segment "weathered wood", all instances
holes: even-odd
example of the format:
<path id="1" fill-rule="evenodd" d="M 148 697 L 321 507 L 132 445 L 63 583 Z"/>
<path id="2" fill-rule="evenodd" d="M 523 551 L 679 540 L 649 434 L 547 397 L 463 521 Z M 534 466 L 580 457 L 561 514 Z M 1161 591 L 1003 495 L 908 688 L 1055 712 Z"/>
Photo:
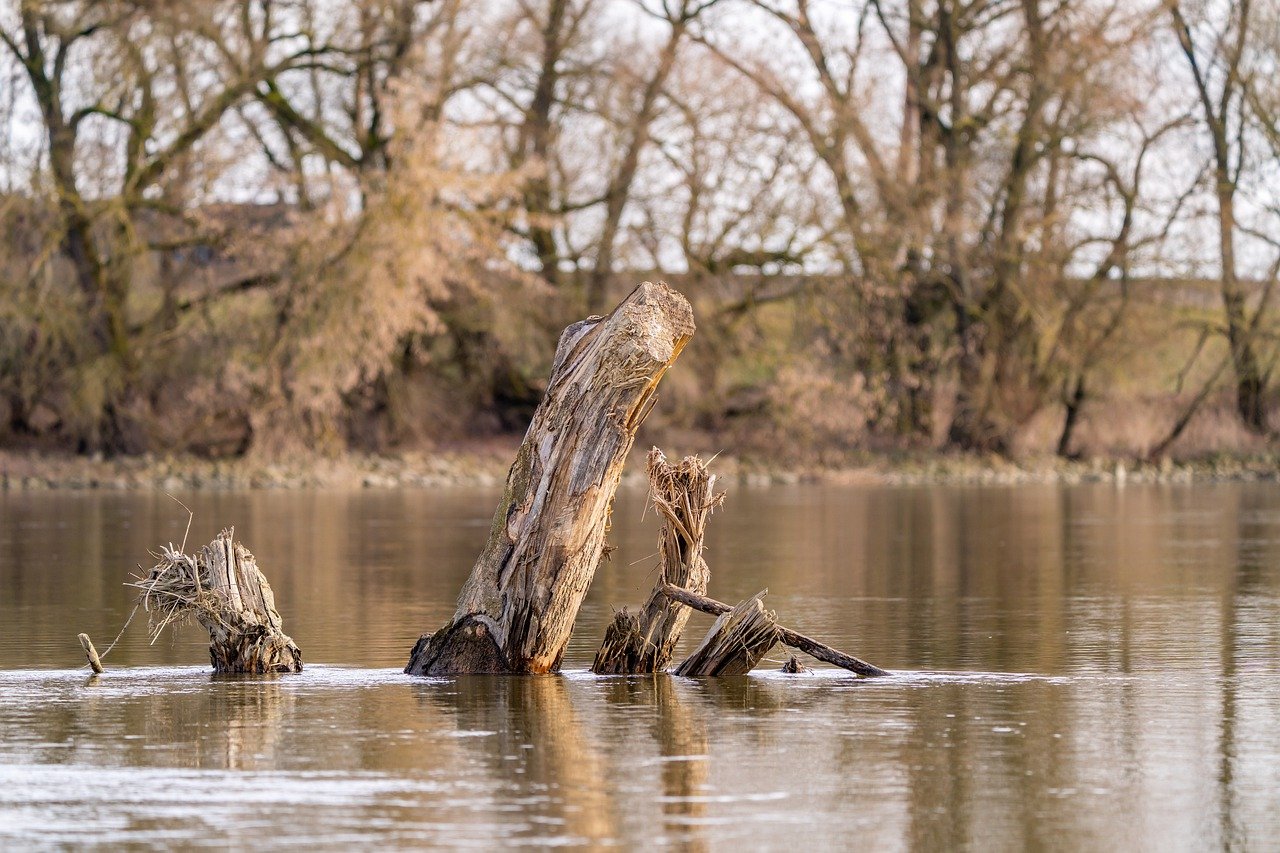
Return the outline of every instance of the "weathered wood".
<path id="1" fill-rule="evenodd" d="M 601 556 L 613 498 L 635 433 L 651 407 L 658 383 L 695 331 L 689 302 L 664 284 L 645 283 L 632 292 L 608 317 L 592 317 L 568 327 L 560 338 L 547 390 L 517 454 L 485 546 L 461 592 L 453 620 L 443 630 L 423 636 L 414 647 L 405 671 L 418 676 L 478 672 L 544 673 L 558 669 L 579 608 Z M 485 626 L 484 636 L 458 629 L 466 623 Z"/>
<path id="2" fill-rule="evenodd" d="M 810 673 L 813 671 L 808 667 L 803 665 L 795 655 L 791 655 L 783 664 L 779 671 L 789 674 L 795 674 Z"/>
<path id="3" fill-rule="evenodd" d="M 162 548 L 159 563 L 140 581 L 131 585 L 142 590 L 142 601 L 151 616 L 153 640 L 167 625 L 194 616 L 209 634 L 211 662 L 216 673 L 248 673 L 299 672 L 302 668 L 302 654 L 292 639 L 283 633 L 283 621 L 276 608 L 273 591 L 251 553 L 234 538 L 234 530 L 225 530 L 192 557 L 169 546 Z"/>
<path id="4" fill-rule="evenodd" d="M 698 648 L 674 670 L 673 674 L 681 676 L 717 676 L 740 675 L 748 673 L 778 642 L 778 628 L 774 614 L 763 607 L 762 592 L 720 615 Z"/>
<path id="5" fill-rule="evenodd" d="M 645 674 L 667 668 L 690 614 L 688 607 L 664 595 L 662 589 L 666 582 L 702 595 L 706 591 L 710 573 L 702 554 L 707 519 L 724 497 L 714 492 L 715 478 L 699 458 L 690 455 L 673 467 L 656 446 L 648 454 L 647 471 L 650 482 L 650 498 L 656 511 L 666 520 L 659 533 L 660 572 L 655 586 L 640 613 L 634 617 L 623 608 L 608 627 L 591 669 L 598 674 Z"/>
<path id="6" fill-rule="evenodd" d="M 92 671 L 96 674 L 101 674 L 105 671 L 98 654 L 89 636 L 85 633 L 79 633 L 78 639 L 85 653 Z"/>
<path id="7" fill-rule="evenodd" d="M 853 672 L 864 677 L 890 676 L 890 672 L 833 648 L 784 626 L 779 626 L 779 640 L 783 645 L 800 650 L 818 659 Z M 663 588 L 663 594 L 702 612 L 717 616 L 733 610 L 731 606 L 705 596 L 696 594 L 667 583 Z"/>

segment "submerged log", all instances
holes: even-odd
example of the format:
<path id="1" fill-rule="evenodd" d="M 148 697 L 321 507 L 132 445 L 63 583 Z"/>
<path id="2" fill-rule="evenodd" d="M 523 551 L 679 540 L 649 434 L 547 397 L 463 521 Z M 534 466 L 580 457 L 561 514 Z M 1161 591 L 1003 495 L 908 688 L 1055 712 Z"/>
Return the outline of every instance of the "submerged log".
<path id="1" fill-rule="evenodd" d="M 779 640 L 783 645 L 800 650 L 820 660 L 848 670 L 864 677 L 873 677 L 891 675 L 888 671 L 801 634 L 784 626 L 778 626 Z M 721 615 L 734 610 L 731 606 L 702 595 L 698 595 L 667 583 L 663 588 L 664 595 L 700 611 L 713 615 Z"/>
<path id="2" fill-rule="evenodd" d="M 169 546 L 162 548 L 158 563 L 144 579 L 130 585 L 142 590 L 142 602 L 151 616 L 151 633 L 153 641 L 165 627 L 193 616 L 209 633 L 211 662 L 216 673 L 252 673 L 299 672 L 302 668 L 302 654 L 292 639 L 283 633 L 283 621 L 276 608 L 273 591 L 251 553 L 234 538 L 234 530 L 224 530 L 193 557 Z"/>
<path id="3" fill-rule="evenodd" d="M 559 341 L 546 395 L 537 410 L 512 467 L 485 546 L 461 592 L 453 620 L 438 632 L 421 636 L 404 671 L 417 676 L 483 672 L 544 673 L 558 669 L 579 608 L 600 559 L 613 498 L 635 433 L 650 409 L 658 383 L 695 331 L 689 302 L 664 284 L 645 283 L 632 292 L 608 317 L 592 317 L 568 327 Z"/>
<path id="4" fill-rule="evenodd" d="M 714 492 L 715 478 L 699 458 L 690 455 L 673 467 L 656 446 L 648 454 L 647 471 L 650 482 L 650 498 L 656 511 L 666 520 L 659 533 L 660 574 L 654 588 L 639 615 L 629 615 L 625 608 L 616 614 L 596 655 L 592 670 L 599 674 L 648 674 L 667 668 L 690 614 L 689 608 L 663 594 L 663 586 L 668 583 L 698 594 L 706 593 L 710 573 L 702 554 L 707 519 L 724 496 Z"/>
<path id="5" fill-rule="evenodd" d="M 722 676 L 747 674 L 778 643 L 779 633 L 775 615 L 765 609 L 761 600 L 762 592 L 720 615 L 698 648 L 673 671 L 676 676 Z"/>
<path id="6" fill-rule="evenodd" d="M 791 655 L 783 664 L 779 671 L 784 673 L 791 674 L 811 673 L 813 671 L 808 667 L 803 665 L 795 655 Z"/>

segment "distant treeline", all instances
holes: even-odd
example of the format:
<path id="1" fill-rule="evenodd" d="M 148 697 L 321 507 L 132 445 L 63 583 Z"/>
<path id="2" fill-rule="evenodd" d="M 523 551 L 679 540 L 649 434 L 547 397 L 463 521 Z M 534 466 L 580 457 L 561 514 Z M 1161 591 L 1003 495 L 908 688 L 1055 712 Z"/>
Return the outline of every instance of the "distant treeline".
<path id="1" fill-rule="evenodd" d="M 1268 4 L 1129 0 L 263 0 L 192 2 L 6 0 L 0 17 L 0 446 L 125 453 L 187 451 L 208 455 L 394 449 L 522 428 L 538 399 L 558 332 L 570 321 L 604 310 L 642 278 L 665 277 L 691 297 L 700 333 L 666 384 L 654 426 L 798 456 L 870 447 L 1159 455 L 1188 442 L 1204 449 L 1257 448 L 1270 440 L 1276 340 L 1271 294 L 1280 264 L 1280 10 Z"/>

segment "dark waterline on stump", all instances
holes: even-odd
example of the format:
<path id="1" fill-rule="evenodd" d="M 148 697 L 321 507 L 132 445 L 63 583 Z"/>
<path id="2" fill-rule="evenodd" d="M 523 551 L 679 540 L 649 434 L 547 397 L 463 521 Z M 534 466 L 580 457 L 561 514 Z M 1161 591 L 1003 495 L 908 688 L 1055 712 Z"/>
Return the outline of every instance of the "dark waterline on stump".
<path id="1" fill-rule="evenodd" d="M 653 588 L 657 523 L 638 489 L 619 493 L 610 540 L 618 549 L 596 575 L 558 677 L 409 679 L 398 671 L 422 624 L 444 624 L 488 530 L 498 490 L 181 495 L 196 514 L 190 540 L 200 544 L 231 523 L 268 573 L 289 633 L 308 654 L 301 675 L 216 678 L 209 674 L 207 635 L 197 627 L 149 647 L 139 623 L 104 660 L 106 672 L 92 681 L 75 634 L 84 630 L 104 650 L 127 615 L 133 592 L 120 584 L 159 542 L 181 542 L 187 515 L 165 496 L 65 493 L 0 496 L 0 847 L 262 842 L 347 846 L 596 843 L 779 847 L 804 839 L 857 839 L 870 850 L 900 847 L 1010 849 L 1071 846 L 1086 849 L 1265 847 L 1280 835 L 1280 493 L 1274 484 L 1187 487 L 842 488 L 826 487 L 735 488 L 707 531 L 712 597 L 735 604 L 766 587 L 780 621 L 893 671 L 891 677 L 861 680 L 801 656 L 815 673 L 777 673 L 793 650 L 779 645 L 753 676 L 710 681 L 592 676 L 587 672 L 615 605 L 638 607 Z M 693 614 L 676 660 L 704 637 L 712 617 Z"/>

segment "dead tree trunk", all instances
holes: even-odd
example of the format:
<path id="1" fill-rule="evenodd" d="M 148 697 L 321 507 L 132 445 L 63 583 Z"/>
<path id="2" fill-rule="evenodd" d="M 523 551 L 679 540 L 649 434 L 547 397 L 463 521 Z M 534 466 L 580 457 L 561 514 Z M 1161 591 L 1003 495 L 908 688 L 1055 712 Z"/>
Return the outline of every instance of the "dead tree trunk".
<path id="1" fill-rule="evenodd" d="M 404 671 L 418 676 L 469 673 L 544 673 L 558 669 L 578 610 L 600 559 L 612 501 L 635 433 L 651 407 L 657 384 L 695 331 L 689 302 L 664 284 L 643 283 L 606 318 L 593 317 L 570 326 L 561 336 L 545 397 L 537 409 L 507 479 L 505 494 L 495 513 L 488 541 L 462 590 L 453 621 L 436 633 L 421 636 Z"/>
<path id="2" fill-rule="evenodd" d="M 274 593 L 251 553 L 233 538 L 233 530 L 225 530 L 193 557 L 168 546 L 161 549 L 160 561 L 144 579 L 130 585 L 142 590 L 142 601 L 151 616 L 151 632 L 153 640 L 170 624 L 193 616 L 209 632 L 211 661 L 216 673 L 248 673 L 299 672 L 302 668 L 302 654 L 292 639 L 282 632 L 283 621 L 275 606 Z"/>
<path id="3" fill-rule="evenodd" d="M 778 626 L 779 640 L 782 644 L 802 651 L 820 660 L 848 670 L 865 677 L 890 676 L 890 672 L 783 626 Z M 663 594 L 693 608 L 712 615 L 722 615 L 734 610 L 730 605 L 696 594 L 667 583 L 663 588 Z"/>
<path id="4" fill-rule="evenodd" d="M 651 499 L 656 511 L 666 520 L 659 534 L 660 575 L 639 615 L 629 615 L 625 608 L 617 613 L 596 656 L 591 670 L 599 674 L 646 674 L 665 669 L 669 663 L 690 614 L 688 607 L 666 596 L 662 589 L 667 582 L 698 594 L 706 593 L 710 572 L 702 557 L 703 543 L 707 519 L 724 496 L 713 492 L 715 478 L 700 459 L 694 456 L 686 457 L 676 466 L 670 465 L 660 450 L 655 447 L 649 453 L 647 463 Z"/>
<path id="5" fill-rule="evenodd" d="M 676 676 L 722 676 L 747 674 L 779 641 L 778 627 L 774 613 L 765 609 L 761 600 L 762 592 L 720 615 L 698 648 L 673 671 Z"/>

